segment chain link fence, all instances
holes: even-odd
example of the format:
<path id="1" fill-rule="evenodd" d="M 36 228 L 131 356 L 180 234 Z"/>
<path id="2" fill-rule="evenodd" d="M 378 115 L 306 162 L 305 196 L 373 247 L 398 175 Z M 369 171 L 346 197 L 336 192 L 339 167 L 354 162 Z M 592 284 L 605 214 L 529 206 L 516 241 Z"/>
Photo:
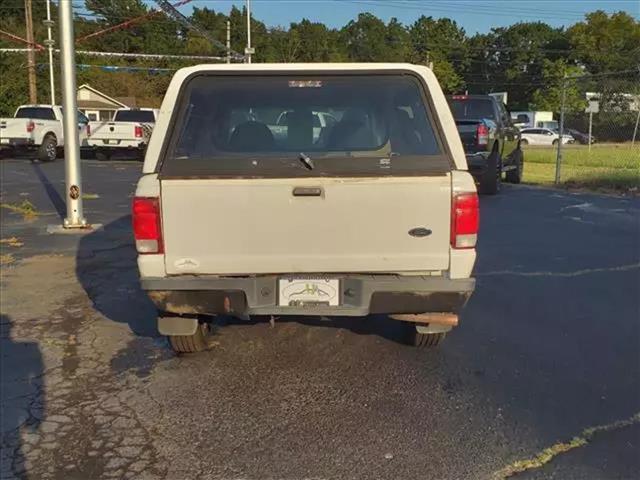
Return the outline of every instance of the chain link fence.
<path id="1" fill-rule="evenodd" d="M 637 190 L 640 186 L 640 70 L 633 70 L 623 72 L 567 78 L 563 85 L 563 108 L 560 113 L 559 133 L 563 140 L 558 145 L 555 180 L 567 184 L 619 190 Z"/>

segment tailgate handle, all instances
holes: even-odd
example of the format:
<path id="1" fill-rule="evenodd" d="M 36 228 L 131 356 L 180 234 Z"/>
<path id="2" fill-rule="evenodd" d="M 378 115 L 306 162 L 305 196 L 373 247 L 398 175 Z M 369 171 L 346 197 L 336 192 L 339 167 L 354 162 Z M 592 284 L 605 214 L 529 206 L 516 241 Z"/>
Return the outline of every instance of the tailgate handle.
<path id="1" fill-rule="evenodd" d="M 323 192 L 322 187 L 295 187 L 293 190 L 293 195 L 296 196 L 308 197 L 315 196 L 322 196 Z"/>

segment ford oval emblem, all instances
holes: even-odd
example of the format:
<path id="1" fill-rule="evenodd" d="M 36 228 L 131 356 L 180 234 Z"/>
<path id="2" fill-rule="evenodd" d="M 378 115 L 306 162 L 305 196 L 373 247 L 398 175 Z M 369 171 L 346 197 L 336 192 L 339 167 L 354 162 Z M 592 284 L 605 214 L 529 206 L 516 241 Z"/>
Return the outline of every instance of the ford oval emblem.
<path id="1" fill-rule="evenodd" d="M 432 231 L 432 230 L 422 227 L 417 227 L 410 230 L 408 231 L 409 235 L 416 237 L 425 237 L 431 235 Z"/>

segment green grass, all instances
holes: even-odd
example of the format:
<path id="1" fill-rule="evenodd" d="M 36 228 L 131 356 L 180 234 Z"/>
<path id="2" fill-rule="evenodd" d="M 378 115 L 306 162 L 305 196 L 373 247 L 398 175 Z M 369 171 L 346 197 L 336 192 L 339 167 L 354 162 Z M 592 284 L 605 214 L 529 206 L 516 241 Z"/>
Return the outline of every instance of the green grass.
<path id="1" fill-rule="evenodd" d="M 15 213 L 22 214 L 25 220 L 29 220 L 35 218 L 38 214 L 36 207 L 28 200 L 24 200 L 20 203 L 0 203 L 0 208 L 4 208 L 9 210 Z"/>
<path id="2" fill-rule="evenodd" d="M 561 184 L 566 187 L 621 192 L 637 192 L 640 188 L 640 142 L 632 147 L 630 143 L 625 144 L 610 144 L 594 145 L 589 153 L 588 146 L 578 145 L 563 145 L 563 157 L 561 169 Z M 554 183 L 557 148 L 524 147 L 525 156 L 524 183 L 546 185 Z"/>

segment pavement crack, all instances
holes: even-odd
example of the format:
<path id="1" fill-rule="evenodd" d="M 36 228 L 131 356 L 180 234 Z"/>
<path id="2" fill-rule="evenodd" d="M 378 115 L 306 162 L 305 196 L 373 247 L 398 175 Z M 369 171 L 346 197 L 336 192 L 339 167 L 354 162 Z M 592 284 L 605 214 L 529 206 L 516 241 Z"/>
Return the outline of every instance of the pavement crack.
<path id="1" fill-rule="evenodd" d="M 571 272 L 555 272 L 547 271 L 525 272 L 521 272 L 508 270 L 484 272 L 479 272 L 474 275 L 477 277 L 510 275 L 528 277 L 541 277 L 545 276 L 558 277 L 575 277 L 590 274 L 605 272 L 614 272 L 634 270 L 640 268 L 640 262 L 631 264 L 609 267 L 587 269 L 583 269 Z"/>
<path id="2" fill-rule="evenodd" d="M 640 422 L 640 411 L 629 418 L 602 425 L 587 428 L 567 442 L 559 442 L 539 452 L 533 457 L 527 459 L 519 460 L 501 469 L 491 477 L 495 480 L 501 480 L 506 479 L 527 471 L 540 468 L 550 462 L 559 455 L 588 444 L 596 434 L 603 433 L 627 427 Z"/>

